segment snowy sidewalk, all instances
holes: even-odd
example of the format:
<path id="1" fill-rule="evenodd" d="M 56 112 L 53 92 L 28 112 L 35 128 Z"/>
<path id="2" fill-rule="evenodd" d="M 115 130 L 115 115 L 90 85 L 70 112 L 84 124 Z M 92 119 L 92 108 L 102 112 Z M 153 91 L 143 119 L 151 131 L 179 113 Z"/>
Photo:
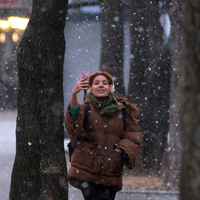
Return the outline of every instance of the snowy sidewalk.
<path id="1" fill-rule="evenodd" d="M 14 160 L 15 152 L 15 132 L 16 120 L 16 116 L 17 112 L 15 111 L 10 112 L 4 111 L 0 111 L 0 199 L 3 200 L 8 200 L 9 191 L 10 187 L 11 173 Z"/>
<path id="2" fill-rule="evenodd" d="M 13 163 L 14 163 L 15 153 L 15 133 L 16 123 L 17 111 L 0 111 L 0 200 L 8 200 L 9 198 L 10 183 Z M 178 196 L 178 192 L 155 191 L 133 191 L 129 190 L 127 191 L 121 191 L 117 193 L 116 200 L 172 200 L 178 200 L 179 194 Z M 83 198 L 79 190 L 76 189 L 69 185 L 69 200 L 83 200 Z M 67 147 L 67 143 L 70 141 L 66 139 L 64 141 L 65 150 Z M 67 161 L 68 169 L 70 164 L 69 162 L 68 162 Z M 68 160 L 68 155 L 66 155 L 66 159 Z"/>

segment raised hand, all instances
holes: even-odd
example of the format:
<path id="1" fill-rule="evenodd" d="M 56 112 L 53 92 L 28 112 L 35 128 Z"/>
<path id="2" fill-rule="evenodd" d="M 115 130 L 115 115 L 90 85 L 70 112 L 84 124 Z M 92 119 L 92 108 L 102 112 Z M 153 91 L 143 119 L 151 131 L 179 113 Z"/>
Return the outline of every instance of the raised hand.
<path id="1" fill-rule="evenodd" d="M 74 108 L 76 108 L 78 105 L 77 94 L 82 90 L 87 90 L 89 87 L 89 81 L 87 81 L 87 78 L 84 78 L 78 81 L 77 82 L 73 89 L 72 90 L 70 101 L 70 105 Z"/>
<path id="2" fill-rule="evenodd" d="M 89 87 L 89 81 L 88 83 L 87 78 L 84 78 L 78 81 L 77 82 L 73 89 L 72 90 L 72 94 L 77 94 L 82 90 L 87 90 Z"/>

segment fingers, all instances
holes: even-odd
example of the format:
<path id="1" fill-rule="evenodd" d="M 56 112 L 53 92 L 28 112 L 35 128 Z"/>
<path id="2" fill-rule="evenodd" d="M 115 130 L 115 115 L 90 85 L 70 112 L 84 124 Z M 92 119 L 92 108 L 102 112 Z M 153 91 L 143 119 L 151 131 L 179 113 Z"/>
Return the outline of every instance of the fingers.
<path id="1" fill-rule="evenodd" d="M 83 87 L 89 87 L 89 81 L 88 83 L 87 78 L 84 78 L 80 80 L 76 83 L 79 85 Z"/>
<path id="2" fill-rule="evenodd" d="M 77 85 L 80 90 L 87 90 L 89 86 L 89 85 L 88 81 L 83 81 L 83 79 L 79 81 L 78 80 Z"/>
<path id="3" fill-rule="evenodd" d="M 87 79 L 87 77 L 83 77 L 85 78 L 79 80 L 78 82 L 88 82 L 89 83 Z"/>
<path id="4" fill-rule="evenodd" d="M 82 90 L 87 90 L 89 87 L 89 82 L 85 80 L 87 79 L 85 78 L 82 79 L 78 81 L 77 82 L 72 91 L 72 93 L 76 93 L 76 94 L 80 92 Z"/>

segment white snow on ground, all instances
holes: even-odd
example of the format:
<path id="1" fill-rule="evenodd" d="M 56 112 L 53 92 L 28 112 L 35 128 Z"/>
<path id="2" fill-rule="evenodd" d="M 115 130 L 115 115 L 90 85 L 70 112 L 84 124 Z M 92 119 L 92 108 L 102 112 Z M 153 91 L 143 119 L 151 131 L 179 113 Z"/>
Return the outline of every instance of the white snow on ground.
<path id="1" fill-rule="evenodd" d="M 0 111 L 0 199 L 3 200 L 8 200 L 9 198 L 10 183 L 11 177 L 12 168 L 14 160 L 15 152 L 15 136 L 16 120 L 17 112 L 15 111 Z"/>

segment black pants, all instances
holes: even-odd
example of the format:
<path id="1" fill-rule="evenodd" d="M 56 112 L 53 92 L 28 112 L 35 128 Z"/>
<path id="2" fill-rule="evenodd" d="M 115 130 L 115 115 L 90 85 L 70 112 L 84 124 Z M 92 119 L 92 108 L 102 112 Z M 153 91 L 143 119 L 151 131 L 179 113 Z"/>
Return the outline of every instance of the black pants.
<path id="1" fill-rule="evenodd" d="M 72 185 L 80 189 L 85 200 L 114 200 L 116 195 L 117 191 L 119 191 L 118 187 L 114 186 L 109 186 L 98 184 L 93 183 L 77 179 L 73 179 L 73 183 Z"/>

